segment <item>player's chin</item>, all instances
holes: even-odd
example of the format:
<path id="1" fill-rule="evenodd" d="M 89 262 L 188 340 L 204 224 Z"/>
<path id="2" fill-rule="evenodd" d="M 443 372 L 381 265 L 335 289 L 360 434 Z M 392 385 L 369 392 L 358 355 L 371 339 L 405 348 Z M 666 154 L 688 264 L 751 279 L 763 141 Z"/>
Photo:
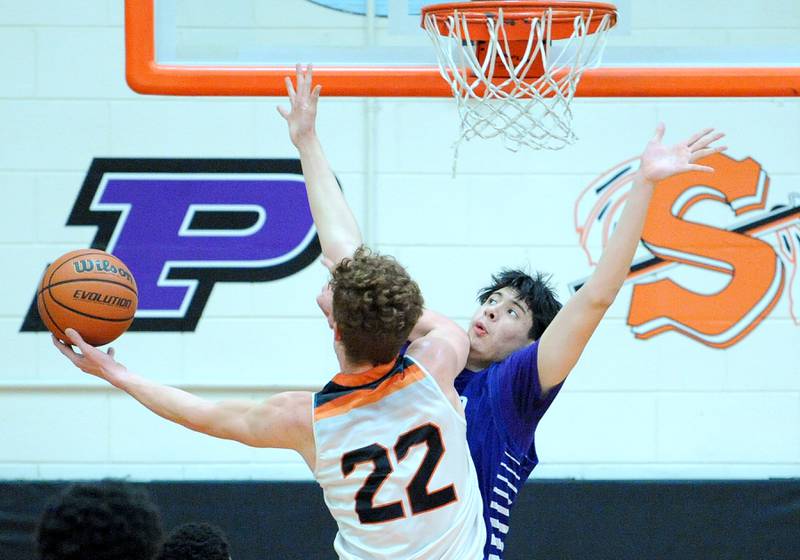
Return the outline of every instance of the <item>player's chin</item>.
<path id="1" fill-rule="evenodd" d="M 468 338 L 470 343 L 470 350 L 472 354 L 477 354 L 482 356 L 488 353 L 491 349 L 485 336 L 483 337 L 479 336 L 472 328 L 468 334 Z"/>

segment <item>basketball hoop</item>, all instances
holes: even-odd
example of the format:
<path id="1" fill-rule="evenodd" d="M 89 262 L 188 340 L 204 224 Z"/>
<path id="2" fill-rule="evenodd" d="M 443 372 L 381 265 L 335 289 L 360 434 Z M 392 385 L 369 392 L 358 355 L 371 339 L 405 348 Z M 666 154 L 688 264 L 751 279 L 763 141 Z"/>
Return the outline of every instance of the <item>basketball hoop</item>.
<path id="1" fill-rule="evenodd" d="M 456 151 L 460 142 L 474 137 L 489 138 L 502 136 L 505 146 L 513 152 L 525 145 L 535 149 L 560 149 L 576 140 L 573 130 L 570 104 L 584 70 L 600 63 L 607 31 L 616 24 L 616 7 L 610 4 L 593 2 L 500 0 L 448 3 L 422 7 L 422 25 L 434 42 L 442 77 L 449 83 L 458 106 L 461 125 Z"/>

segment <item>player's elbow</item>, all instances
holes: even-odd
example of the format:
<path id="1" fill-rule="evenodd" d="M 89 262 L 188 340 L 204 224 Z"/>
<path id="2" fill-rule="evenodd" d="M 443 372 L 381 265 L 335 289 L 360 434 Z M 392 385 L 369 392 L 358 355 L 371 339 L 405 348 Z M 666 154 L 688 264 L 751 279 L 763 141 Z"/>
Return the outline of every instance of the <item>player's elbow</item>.
<path id="1" fill-rule="evenodd" d="M 587 304 L 595 310 L 606 310 L 613 304 L 619 290 L 617 289 L 605 288 L 601 288 L 587 284 L 580 291 Z"/>
<path id="2" fill-rule="evenodd" d="M 218 414 L 214 403 L 206 403 L 204 402 L 189 409 L 182 419 L 178 419 L 178 422 L 188 429 L 198 432 L 210 435 L 218 435 L 214 432 L 217 431 L 219 422 L 217 418 Z"/>
<path id="3" fill-rule="evenodd" d="M 595 297 L 590 300 L 590 303 L 594 308 L 604 310 L 608 309 L 613 303 L 616 297 L 616 292 L 612 293 L 607 293 L 599 294 Z"/>

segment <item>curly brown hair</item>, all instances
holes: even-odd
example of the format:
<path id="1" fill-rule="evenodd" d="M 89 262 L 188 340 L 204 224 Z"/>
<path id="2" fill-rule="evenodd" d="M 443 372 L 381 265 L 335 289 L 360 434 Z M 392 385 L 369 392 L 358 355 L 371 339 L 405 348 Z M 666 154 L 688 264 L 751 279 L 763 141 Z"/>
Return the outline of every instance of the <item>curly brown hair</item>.
<path id="1" fill-rule="evenodd" d="M 422 313 L 424 302 L 418 285 L 410 277 L 407 272 L 393 257 L 378 255 L 362 245 L 351 258 L 343 259 L 332 272 L 331 288 L 333 292 L 333 316 L 348 358 L 357 363 L 368 362 L 375 365 L 389 362 L 396 356 Z"/>

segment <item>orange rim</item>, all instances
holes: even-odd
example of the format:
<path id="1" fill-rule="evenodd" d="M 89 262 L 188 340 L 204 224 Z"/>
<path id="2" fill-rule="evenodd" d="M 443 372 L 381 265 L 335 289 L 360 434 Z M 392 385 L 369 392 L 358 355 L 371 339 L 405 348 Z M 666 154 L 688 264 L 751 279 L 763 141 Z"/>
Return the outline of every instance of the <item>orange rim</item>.
<path id="1" fill-rule="evenodd" d="M 553 40 L 569 38 L 573 34 L 575 18 L 581 16 L 585 18 L 592 16 L 587 34 L 596 32 L 604 16 L 608 15 L 611 19 L 609 27 L 613 27 L 616 23 L 617 11 L 614 5 L 606 3 L 586 2 L 493 0 L 469 2 L 454 2 L 424 6 L 421 10 L 423 22 L 429 16 L 435 18 L 439 33 L 447 37 L 448 33 L 447 19 L 457 14 L 465 21 L 471 39 L 478 41 L 488 40 L 486 21 L 489 16 L 497 17 L 501 9 L 505 23 L 504 30 L 510 40 L 527 40 L 531 29 L 523 24 L 529 24 L 533 19 L 540 18 L 548 11 L 552 11 L 550 35 Z M 514 25 L 520 22 L 524 25 Z"/>

